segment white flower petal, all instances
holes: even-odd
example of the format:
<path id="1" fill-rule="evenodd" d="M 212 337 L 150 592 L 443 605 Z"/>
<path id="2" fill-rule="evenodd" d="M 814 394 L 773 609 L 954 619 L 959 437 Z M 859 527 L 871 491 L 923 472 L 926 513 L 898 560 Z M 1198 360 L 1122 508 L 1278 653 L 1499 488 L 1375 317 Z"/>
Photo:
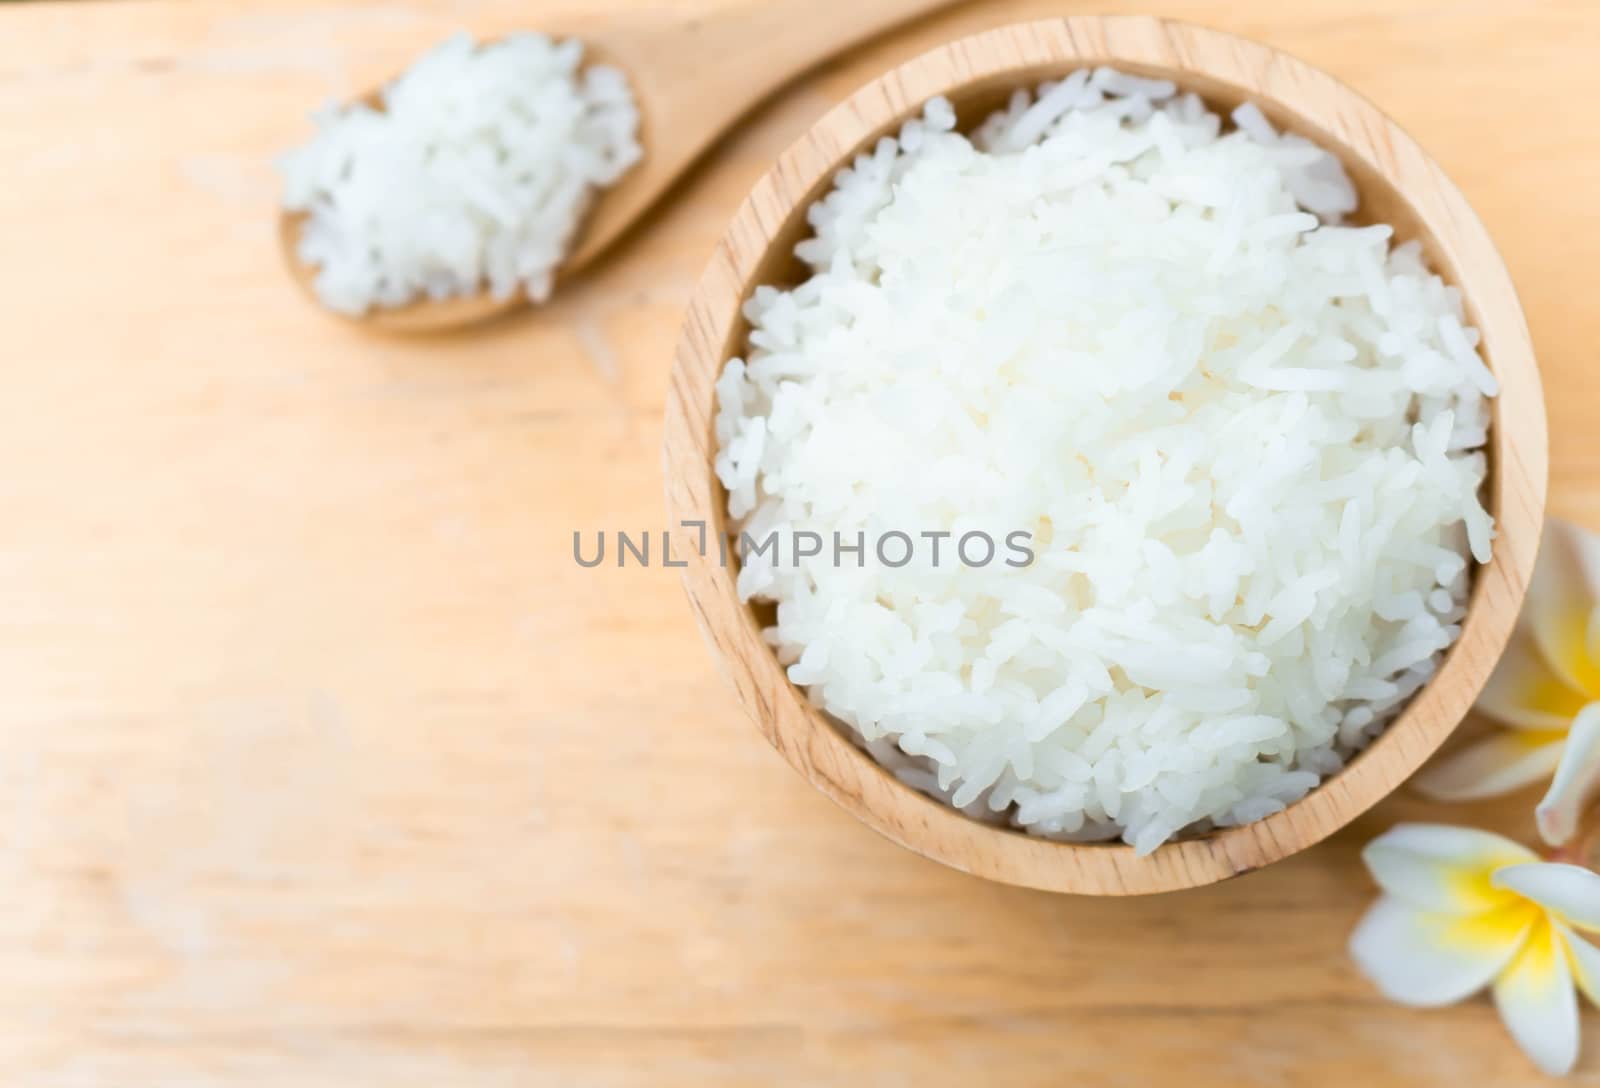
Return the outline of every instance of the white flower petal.
<path id="1" fill-rule="evenodd" d="M 1600 1008 L 1600 949 L 1566 927 L 1558 924 L 1558 928 L 1566 942 L 1569 954 L 1569 965 L 1578 988 L 1587 996 L 1590 1002 Z"/>
<path id="2" fill-rule="evenodd" d="M 1497 732 L 1444 755 L 1427 766 L 1411 780 L 1415 788 L 1430 799 L 1444 801 L 1472 800 L 1506 793 L 1534 783 L 1552 774 L 1560 762 L 1565 734 L 1513 730 Z"/>
<path id="3" fill-rule="evenodd" d="M 1576 865 L 1550 862 L 1537 862 L 1510 866 L 1493 873 L 1492 882 L 1495 887 L 1512 891 L 1553 913 L 1561 920 L 1579 928 L 1593 930 L 1600 929 L 1600 875 Z"/>
<path id="4" fill-rule="evenodd" d="M 1555 673 L 1535 646 L 1530 633 L 1520 626 L 1476 702 L 1477 709 L 1502 724 L 1521 729 L 1562 732 L 1589 700 L 1585 694 L 1571 687 Z M 1592 614 L 1600 620 L 1600 609 Z"/>
<path id="5" fill-rule="evenodd" d="M 1361 857 L 1383 890 L 1398 900 L 1425 911 L 1464 914 L 1478 913 L 1506 905 L 1510 898 L 1491 883 L 1494 871 L 1537 861 L 1537 855 L 1509 839 L 1481 830 L 1433 824 L 1401 824 L 1368 843 Z"/>
<path id="6" fill-rule="evenodd" d="M 1566 950 L 1561 936 L 1549 921 L 1541 921 L 1509 966 L 1494 982 L 1494 999 L 1503 1020 L 1517 1042 L 1543 1072 L 1553 1076 L 1564 1076 L 1574 1067 L 1579 1049 L 1578 1006 Z"/>
<path id="7" fill-rule="evenodd" d="M 1600 786 L 1600 704 L 1590 704 L 1574 721 L 1563 750 L 1562 758 L 1548 792 L 1536 810 L 1541 837 L 1552 846 L 1562 846 L 1576 834 L 1583 816 Z"/>
<path id="8" fill-rule="evenodd" d="M 1589 652 L 1590 620 L 1600 598 L 1600 538 L 1558 518 L 1548 520 L 1521 619 L 1524 626 L 1552 670 L 1570 686 L 1593 697 L 1600 697 L 1600 668 Z"/>
<path id="9" fill-rule="evenodd" d="M 1390 896 L 1383 896 L 1371 907 L 1352 935 L 1349 949 L 1359 968 L 1389 999 L 1412 1006 L 1440 1006 L 1460 1001 L 1488 985 L 1517 953 L 1539 915 L 1536 910 L 1522 905 L 1473 917 L 1418 911 Z"/>

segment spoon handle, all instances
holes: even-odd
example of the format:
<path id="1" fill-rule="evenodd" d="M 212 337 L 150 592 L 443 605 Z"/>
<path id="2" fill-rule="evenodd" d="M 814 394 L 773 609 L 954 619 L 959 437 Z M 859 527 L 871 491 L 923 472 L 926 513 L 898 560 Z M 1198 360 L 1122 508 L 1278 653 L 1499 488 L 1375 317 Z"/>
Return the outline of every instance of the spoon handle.
<path id="1" fill-rule="evenodd" d="M 912 19 L 950 5 L 956 0 L 746 0 L 741 6 L 700 17 L 668 20 L 599 34 L 588 39 L 592 59 L 617 66 L 626 73 L 641 111 L 642 162 L 600 198 L 562 272 L 575 273 L 605 249 L 661 197 L 681 173 L 744 114 L 787 83 L 825 59 Z"/>
<path id="2" fill-rule="evenodd" d="M 743 94 L 717 98 L 724 110 L 742 110 L 824 60 L 917 17 L 950 5 L 952 0 L 752 0 L 740 8 L 685 23 L 672 35 L 681 49 L 680 59 L 706 85 L 699 97 L 710 98 L 715 88 L 739 89 Z"/>

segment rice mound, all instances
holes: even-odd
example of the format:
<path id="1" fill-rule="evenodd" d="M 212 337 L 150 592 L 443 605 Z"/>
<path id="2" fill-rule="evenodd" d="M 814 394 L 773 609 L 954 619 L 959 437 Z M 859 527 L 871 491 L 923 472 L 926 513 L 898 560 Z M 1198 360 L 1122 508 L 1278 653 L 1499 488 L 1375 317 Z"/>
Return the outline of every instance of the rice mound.
<path id="1" fill-rule="evenodd" d="M 1022 93 L 966 138 L 942 98 L 847 169 L 808 215 L 815 234 L 796 248 L 812 275 L 793 290 L 762 286 L 748 303 L 749 353 L 728 363 L 718 383 L 717 467 L 735 524 L 755 542 L 772 533 L 868 542 L 864 555 L 746 554 L 737 581 L 741 598 L 777 604 L 768 637 L 792 681 L 905 781 L 973 815 L 1065 840 L 1122 839 L 1145 854 L 1179 833 L 1258 820 L 1298 800 L 1371 740 L 1433 673 L 1464 618 L 1472 559 L 1488 561 L 1494 524 L 1479 501 L 1493 381 L 1455 290 L 1427 271 L 1416 243 L 1391 247 L 1391 228 L 1340 226 L 1357 196 L 1336 158 L 1303 139 L 1277 134 L 1253 105 L 1236 110 L 1232 125 L 1171 85 L 1101 69 Z M 1017 529 L 1031 533 L 1033 562 L 1018 566 L 953 562 L 949 540 L 979 530 L 1000 541 Z M 870 542 L 891 532 L 952 534 L 937 562 L 925 545 L 901 568 L 883 563 Z"/>
<path id="2" fill-rule="evenodd" d="M 488 291 L 501 300 L 521 290 L 538 303 L 550 296 L 554 275 L 598 187 L 614 184 L 642 155 L 636 136 L 640 117 L 624 75 L 613 67 L 591 66 L 580 71 L 583 43 L 524 32 L 478 47 L 463 33 L 434 48 L 383 90 L 383 109 L 361 104 L 328 107 L 316 115 L 317 136 L 279 160 L 285 183 L 284 208 L 308 214 L 297 248 L 302 261 L 319 269 L 314 285 L 321 301 L 334 310 L 359 315 L 374 306 L 395 307 L 424 297 L 436 300 Z"/>

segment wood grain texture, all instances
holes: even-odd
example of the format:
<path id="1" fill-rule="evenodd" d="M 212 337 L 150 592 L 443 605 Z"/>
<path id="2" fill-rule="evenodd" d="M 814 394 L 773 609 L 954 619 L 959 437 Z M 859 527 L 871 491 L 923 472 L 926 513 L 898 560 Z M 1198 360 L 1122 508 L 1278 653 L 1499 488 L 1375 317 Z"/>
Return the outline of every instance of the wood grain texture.
<path id="1" fill-rule="evenodd" d="M 1442 819 L 1489 825 L 1531 839 L 1534 791 L 1500 803 L 1442 808 L 1399 793 L 1321 845 L 1242 879 L 1171 896 L 1116 901 L 1054 896 L 973 879 L 900 850 L 818 796 L 752 729 L 697 636 L 674 570 L 574 566 L 571 531 L 661 528 L 660 424 L 681 313 L 717 239 L 756 180 L 822 113 L 878 74 L 942 42 L 992 25 L 1107 7 L 1066 0 L 997 0 L 956 10 L 830 64 L 754 115 L 616 252 L 549 309 L 435 341 L 369 337 L 308 307 L 283 272 L 273 228 L 272 155 L 308 134 L 304 104 L 369 88 L 449 30 L 597 30 L 641 7 L 623 0 L 93 0 L 0 5 L 0 220 L 5 236 L 6 391 L 0 406 L 0 875 L 0 1082 L 32 1088 L 164 1088 L 912 1084 L 1292 1086 L 1541 1086 L 1484 1000 L 1427 1012 L 1386 1006 L 1348 964 L 1343 942 L 1373 893 L 1356 851 L 1397 819 Z M 1306 59 L 1382 105 L 1456 180 L 1505 255 L 1532 329 L 1551 414 L 1551 511 L 1600 528 L 1600 387 L 1594 380 L 1600 323 L 1583 278 L 1600 263 L 1600 129 L 1540 109 L 1600 94 L 1592 2 L 1155 0 L 1144 9 L 1244 34 Z M 1600 1017 L 1585 1011 L 1588 1047 L 1574 1084 L 1600 1084 Z M 651 11 L 710 12 L 711 0 L 656 1 Z"/>
<path id="2" fill-rule="evenodd" d="M 1507 271 L 1481 223 L 1453 183 L 1405 132 L 1348 87 L 1289 55 L 1226 33 L 1145 16 L 1078 16 L 1014 24 L 953 41 L 885 73 L 823 117 L 781 156 L 739 207 L 688 307 L 668 397 L 664 442 L 665 485 L 669 522 L 717 525 L 724 539 L 727 497 L 714 472 L 715 383 L 726 360 L 746 352 L 745 304 L 761 284 L 797 284 L 793 248 L 811 233 L 806 212 L 841 169 L 940 94 L 974 124 L 1020 87 L 1100 64 L 1174 82 L 1227 113 L 1245 100 L 1256 102 L 1278 127 L 1316 140 L 1340 156 L 1361 191 L 1363 217 L 1394 226 L 1401 241 L 1421 240 L 1432 266 L 1459 289 L 1501 390 L 1494 403 L 1488 488 L 1498 530 L 1492 562 L 1478 570 L 1461 636 L 1433 678 L 1369 749 L 1307 797 L 1265 820 L 1168 843 L 1144 858 L 1123 844 L 1053 842 L 971 820 L 906 785 L 863 752 L 793 685 L 762 636 L 763 620 L 737 599 L 736 568 L 714 547 L 688 553 L 683 579 L 695 613 L 751 717 L 779 752 L 818 789 L 869 826 L 920 854 L 975 875 L 1050 891 L 1102 895 L 1165 893 L 1249 873 L 1325 839 L 1394 790 L 1432 755 L 1462 720 L 1493 669 L 1516 621 L 1538 548 L 1546 497 L 1547 441 L 1543 398 L 1527 326 Z"/>
<path id="3" fill-rule="evenodd" d="M 768 0 L 677 16 L 643 10 L 584 35 L 586 64 L 609 64 L 625 72 L 641 113 L 637 137 L 645 157 L 613 186 L 599 192 L 559 273 L 563 283 L 586 267 L 628 231 L 729 127 L 779 88 L 822 61 L 892 27 L 948 5 L 952 0 Z M 446 300 L 421 300 L 402 307 L 372 310 L 356 320 L 387 332 L 423 334 L 468 327 L 526 307 L 527 299 L 519 294 L 500 300 L 485 292 Z M 279 236 L 291 274 L 314 301 L 316 270 L 299 261 L 298 244 L 305 214 L 280 212 Z M 374 107 L 381 107 L 381 92 L 373 90 L 358 97 Z"/>

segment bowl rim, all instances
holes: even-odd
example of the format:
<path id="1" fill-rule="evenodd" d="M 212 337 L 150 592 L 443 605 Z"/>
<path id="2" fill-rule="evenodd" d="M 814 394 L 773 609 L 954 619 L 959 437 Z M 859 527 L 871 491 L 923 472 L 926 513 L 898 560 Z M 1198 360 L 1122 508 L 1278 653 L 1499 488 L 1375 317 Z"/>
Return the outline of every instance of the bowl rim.
<path id="1" fill-rule="evenodd" d="M 712 470 L 714 384 L 744 323 L 740 313 L 775 242 L 855 153 L 920 110 L 930 97 L 999 86 L 1027 86 L 1074 68 L 1103 63 L 1232 90 L 1276 114 L 1300 119 L 1335 151 L 1387 183 L 1429 233 L 1429 260 L 1461 291 L 1502 391 L 1493 403 L 1488 484 L 1498 531 L 1490 564 L 1479 566 L 1462 633 L 1435 674 L 1369 748 L 1299 801 L 1263 820 L 1167 843 L 1141 858 L 1125 844 L 1067 844 L 981 823 L 899 782 L 811 705 L 764 642 L 755 615 L 734 592 L 734 570 L 709 548 L 691 549 L 681 575 L 696 622 L 747 712 L 779 753 L 816 788 L 871 828 L 916 853 L 986 879 L 1056 892 L 1105 895 L 1147 894 L 1200 886 L 1252 871 L 1323 840 L 1388 795 L 1438 749 L 1471 707 L 1510 637 L 1533 567 L 1544 517 L 1548 449 L 1543 398 L 1531 340 L 1509 273 L 1481 221 L 1437 163 L 1377 107 L 1325 72 L 1271 47 L 1221 31 L 1149 16 L 1070 16 L 1007 25 L 947 42 L 875 78 L 831 110 L 779 156 L 739 207 L 688 304 L 666 399 L 662 461 L 669 522 L 725 532 L 725 495 Z"/>

